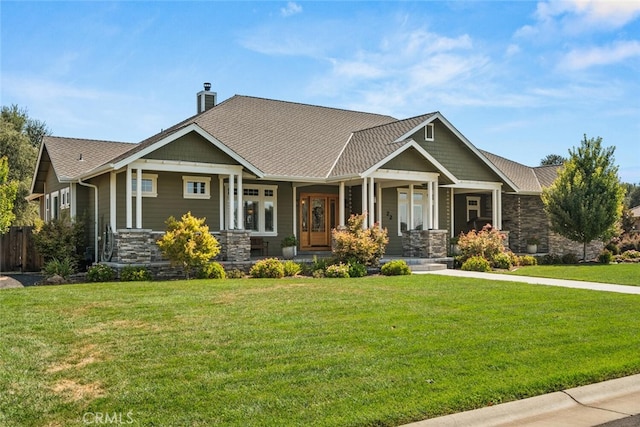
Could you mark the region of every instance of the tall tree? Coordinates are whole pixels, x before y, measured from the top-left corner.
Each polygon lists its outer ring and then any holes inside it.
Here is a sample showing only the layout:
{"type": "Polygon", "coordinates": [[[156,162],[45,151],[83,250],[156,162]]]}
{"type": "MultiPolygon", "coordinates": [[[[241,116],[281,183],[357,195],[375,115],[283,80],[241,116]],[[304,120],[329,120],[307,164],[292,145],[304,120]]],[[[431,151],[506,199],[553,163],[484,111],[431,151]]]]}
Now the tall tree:
{"type": "Polygon", "coordinates": [[[14,224],[23,225],[31,225],[37,216],[37,208],[31,203],[27,202],[25,198],[29,193],[31,182],[38,153],[43,137],[50,133],[44,123],[28,117],[27,111],[13,104],[11,107],[3,106],[0,111],[0,156],[8,159],[9,170],[8,181],[18,181],[18,192],[13,209],[15,216],[14,224]]]}
{"type": "Polygon", "coordinates": [[[550,219],[552,230],[569,239],[583,244],[583,259],[586,260],[586,245],[597,238],[605,239],[612,236],[615,232],[616,225],[622,214],[624,191],[617,174],[618,168],[614,162],[615,147],[602,148],[602,138],[589,138],[585,134],[580,147],[569,151],[570,156],[558,173],[558,177],[551,186],[543,190],[542,198],[545,209],[550,219]]]}
{"type": "Polygon", "coordinates": [[[18,188],[18,182],[14,181],[9,181],[9,167],[7,157],[0,157],[0,234],[5,233],[15,218],[15,214],[13,212],[13,207],[18,188]]]}
{"type": "Polygon", "coordinates": [[[567,159],[564,157],[560,155],[556,154],[550,154],[545,157],[546,158],[541,159],[540,164],[540,166],[548,166],[552,165],[561,166],[567,159]]]}

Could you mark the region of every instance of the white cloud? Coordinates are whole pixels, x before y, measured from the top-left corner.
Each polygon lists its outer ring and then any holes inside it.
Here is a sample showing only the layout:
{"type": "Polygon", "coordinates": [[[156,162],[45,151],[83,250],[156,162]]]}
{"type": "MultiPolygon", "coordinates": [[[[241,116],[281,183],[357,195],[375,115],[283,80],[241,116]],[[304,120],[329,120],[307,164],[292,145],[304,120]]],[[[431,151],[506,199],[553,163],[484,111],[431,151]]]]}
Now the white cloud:
{"type": "Polygon", "coordinates": [[[295,2],[288,2],[286,7],[280,9],[282,16],[287,17],[297,14],[301,13],[303,9],[300,5],[295,2]]]}
{"type": "Polygon", "coordinates": [[[640,42],[636,41],[625,41],[621,42],[616,42],[609,46],[603,47],[594,47],[586,49],[576,49],[569,52],[560,63],[559,66],[561,69],[574,70],[579,70],[588,68],[594,66],[606,65],[618,63],[627,59],[635,57],[640,57],[640,42]]]}

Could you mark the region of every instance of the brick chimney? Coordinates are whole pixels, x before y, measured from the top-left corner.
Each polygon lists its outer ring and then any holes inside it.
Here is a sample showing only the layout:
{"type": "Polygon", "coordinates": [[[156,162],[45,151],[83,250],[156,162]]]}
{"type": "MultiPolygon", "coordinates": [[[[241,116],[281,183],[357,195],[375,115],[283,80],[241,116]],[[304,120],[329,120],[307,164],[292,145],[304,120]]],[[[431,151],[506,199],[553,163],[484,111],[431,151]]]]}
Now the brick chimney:
{"type": "Polygon", "coordinates": [[[199,114],[215,106],[217,98],[217,93],[210,91],[211,87],[211,83],[205,81],[204,85],[204,90],[197,93],[197,113],[199,114]]]}

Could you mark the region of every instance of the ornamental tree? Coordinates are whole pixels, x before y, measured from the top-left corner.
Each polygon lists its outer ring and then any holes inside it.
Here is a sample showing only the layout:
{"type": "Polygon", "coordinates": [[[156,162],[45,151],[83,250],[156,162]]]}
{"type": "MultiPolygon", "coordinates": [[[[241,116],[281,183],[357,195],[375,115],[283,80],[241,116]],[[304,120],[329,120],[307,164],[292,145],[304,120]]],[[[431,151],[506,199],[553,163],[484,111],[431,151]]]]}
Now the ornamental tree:
{"type": "Polygon", "coordinates": [[[163,237],[157,241],[157,243],[164,256],[168,258],[173,265],[179,265],[183,267],[187,279],[189,279],[192,270],[201,268],[205,265],[220,252],[218,242],[209,232],[209,227],[205,224],[206,218],[196,218],[189,212],[182,216],[180,222],[172,216],[166,220],[167,230],[163,237]]]}
{"type": "Polygon", "coordinates": [[[586,245],[596,239],[606,240],[615,234],[616,225],[622,214],[624,191],[617,174],[618,168],[614,162],[615,147],[602,148],[602,137],[588,139],[585,134],[580,147],[569,150],[570,157],[560,170],[556,179],[550,187],[543,189],[542,198],[545,210],[549,217],[552,230],[569,239],[583,244],[583,259],[586,259],[586,245]]]}

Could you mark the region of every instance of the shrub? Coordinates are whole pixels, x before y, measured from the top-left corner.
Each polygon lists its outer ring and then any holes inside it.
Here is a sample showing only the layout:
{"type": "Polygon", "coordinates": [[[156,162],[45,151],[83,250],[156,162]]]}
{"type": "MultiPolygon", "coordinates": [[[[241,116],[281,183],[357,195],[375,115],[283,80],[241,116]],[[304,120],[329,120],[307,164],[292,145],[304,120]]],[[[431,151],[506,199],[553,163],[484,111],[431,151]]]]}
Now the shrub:
{"type": "Polygon", "coordinates": [[[298,275],[302,270],[302,269],[301,265],[291,260],[288,260],[283,263],[284,275],[286,277],[292,277],[298,275]]]}
{"type": "Polygon", "coordinates": [[[616,261],[619,262],[640,262],[640,251],[632,250],[628,250],[617,256],[616,257],[616,261]]]}
{"type": "Polygon", "coordinates": [[[225,272],[226,276],[226,278],[231,279],[240,279],[245,277],[245,273],[241,270],[234,268],[235,269],[228,270],[225,272]]]}
{"type": "Polygon", "coordinates": [[[221,264],[217,262],[211,262],[204,265],[198,270],[198,278],[203,279],[225,279],[226,275],[225,271],[221,264]]]}
{"type": "Polygon", "coordinates": [[[576,254],[572,253],[566,253],[568,254],[564,254],[561,258],[562,263],[565,264],[578,264],[579,260],[576,254]]]}
{"type": "Polygon", "coordinates": [[[485,225],[480,231],[473,230],[465,234],[461,234],[458,242],[461,252],[461,261],[463,262],[472,257],[480,256],[491,263],[494,263],[494,258],[499,254],[504,253],[506,249],[503,244],[504,236],[489,225],[485,225]]]}
{"type": "Polygon", "coordinates": [[[350,215],[346,229],[342,230],[332,229],[332,234],[334,242],[333,254],[337,261],[346,264],[354,261],[362,264],[366,266],[375,266],[379,265],[379,261],[385,251],[386,246],[388,242],[387,230],[380,228],[377,224],[370,228],[364,229],[363,225],[366,218],[366,214],[360,215],[350,215]]]}
{"type": "Polygon", "coordinates": [[[410,269],[405,260],[392,260],[382,265],[381,269],[381,273],[386,276],[408,275],[412,274],[410,269]]]}
{"type": "Polygon", "coordinates": [[[489,262],[484,258],[480,256],[472,256],[465,261],[462,265],[461,269],[465,271],[472,271],[487,272],[491,270],[489,262]]]}
{"type": "Polygon", "coordinates": [[[604,264],[608,264],[612,262],[614,257],[611,251],[604,249],[598,256],[598,262],[604,264]]]}
{"type": "Polygon", "coordinates": [[[125,282],[134,281],[151,281],[153,278],[150,271],[146,267],[136,266],[125,266],[120,273],[120,280],[125,282]]]}
{"type": "Polygon", "coordinates": [[[519,265],[524,266],[529,266],[536,265],[538,264],[537,260],[534,256],[528,255],[523,256],[519,257],[519,265]]]}
{"type": "Polygon", "coordinates": [[[186,277],[188,280],[192,269],[200,269],[218,254],[220,250],[217,240],[209,233],[209,228],[205,223],[205,218],[199,218],[193,217],[190,211],[182,216],[179,222],[172,216],[166,220],[167,230],[163,237],[157,241],[157,243],[164,256],[168,258],[173,265],[179,265],[183,267],[185,272],[186,277]]]}
{"type": "Polygon", "coordinates": [[[66,279],[70,276],[76,272],[76,265],[75,260],[69,257],[64,258],[60,259],[55,258],[45,263],[44,268],[44,272],[47,277],[51,277],[55,275],[58,275],[66,279]]]}
{"type": "Polygon", "coordinates": [[[493,257],[492,264],[494,268],[503,269],[510,269],[513,265],[512,259],[508,253],[504,252],[500,253],[498,253],[493,257]]]}
{"type": "Polygon", "coordinates": [[[325,271],[322,269],[317,269],[312,272],[312,277],[317,278],[324,278],[325,276],[325,271]]]}
{"type": "Polygon", "coordinates": [[[539,263],[543,265],[553,265],[560,264],[562,263],[562,259],[559,255],[553,254],[546,254],[541,258],[539,263]]]}
{"type": "Polygon", "coordinates": [[[362,277],[366,276],[367,274],[367,269],[364,265],[357,262],[354,262],[349,264],[349,276],[353,278],[362,277]]]}
{"type": "Polygon", "coordinates": [[[280,278],[284,277],[284,267],[282,262],[276,258],[266,258],[256,262],[250,269],[250,275],[255,278],[280,278]]]}
{"type": "Polygon", "coordinates": [[[631,250],[640,250],[640,233],[635,233],[631,234],[624,234],[620,239],[618,244],[620,254],[631,250]]]}
{"type": "Polygon", "coordinates": [[[610,251],[613,255],[617,255],[621,253],[620,252],[618,245],[615,242],[611,241],[605,247],[606,250],[610,251]]]}
{"type": "Polygon", "coordinates": [[[104,264],[95,264],[88,269],[87,274],[87,279],[91,282],[106,282],[114,280],[116,276],[116,271],[112,268],[104,264]]]}
{"type": "Polygon", "coordinates": [[[333,278],[349,278],[349,264],[337,263],[339,264],[334,264],[327,267],[325,271],[325,276],[333,278]]]}
{"type": "Polygon", "coordinates": [[[37,223],[33,233],[34,246],[43,257],[45,262],[55,259],[69,259],[75,261],[79,260],[78,252],[84,245],[84,223],[78,220],[73,222],[67,219],[55,219],[45,223],[41,222],[37,223]]]}

